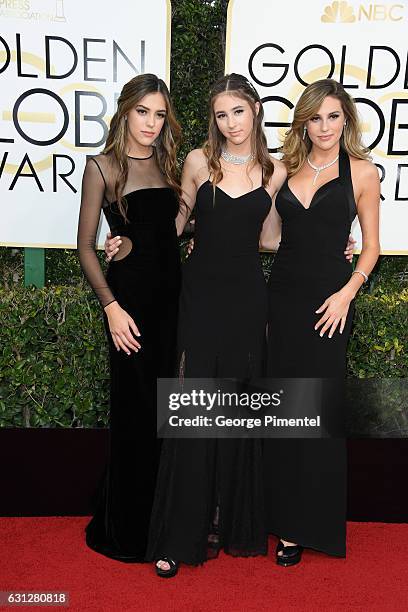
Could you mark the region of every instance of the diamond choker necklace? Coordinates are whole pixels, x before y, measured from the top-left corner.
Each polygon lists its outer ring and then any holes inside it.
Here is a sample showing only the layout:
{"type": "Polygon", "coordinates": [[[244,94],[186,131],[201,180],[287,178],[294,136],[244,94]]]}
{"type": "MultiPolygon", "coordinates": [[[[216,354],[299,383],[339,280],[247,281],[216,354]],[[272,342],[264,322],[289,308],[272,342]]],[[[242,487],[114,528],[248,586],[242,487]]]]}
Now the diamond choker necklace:
{"type": "Polygon", "coordinates": [[[231,153],[224,149],[221,152],[221,157],[226,161],[233,164],[240,165],[245,164],[250,161],[253,161],[255,157],[253,153],[248,154],[250,155],[245,156],[241,156],[235,155],[231,153]]]}

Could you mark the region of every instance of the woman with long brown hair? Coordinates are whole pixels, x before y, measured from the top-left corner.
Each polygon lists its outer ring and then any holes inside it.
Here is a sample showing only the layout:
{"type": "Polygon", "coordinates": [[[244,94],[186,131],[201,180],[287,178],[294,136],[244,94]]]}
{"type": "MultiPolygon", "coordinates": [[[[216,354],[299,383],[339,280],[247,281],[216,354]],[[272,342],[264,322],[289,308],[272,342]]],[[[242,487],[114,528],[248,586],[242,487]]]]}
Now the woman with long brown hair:
{"type": "MultiPolygon", "coordinates": [[[[279,245],[281,232],[280,218],[274,205],[274,196],[286,177],[285,165],[269,155],[263,130],[263,109],[258,93],[244,76],[232,74],[221,78],[211,90],[209,137],[203,148],[192,151],[186,158],[182,179],[183,201],[176,223],[180,234],[191,212],[195,209],[196,223],[194,252],[184,265],[180,309],[178,343],[178,373],[180,377],[201,378],[229,377],[244,379],[262,376],[262,361],[267,321],[267,292],[259,255],[259,243],[276,252],[279,245]]],[[[150,531],[149,559],[158,559],[156,572],[163,577],[175,576],[180,561],[196,565],[217,554],[220,549],[235,555],[266,554],[267,536],[264,517],[261,440],[172,439],[164,441],[150,531]]],[[[120,239],[111,239],[106,247],[108,257],[115,253],[120,239]]]]}
{"type": "MultiPolygon", "coordinates": [[[[179,318],[178,347],[178,372],[181,378],[249,378],[261,376],[267,317],[267,293],[259,251],[259,238],[271,211],[272,199],[287,175],[283,164],[269,156],[263,128],[263,108],[258,93],[244,76],[232,73],[220,79],[211,90],[209,136],[204,148],[191,151],[185,161],[182,180],[183,198],[188,209],[183,206],[177,221],[180,233],[191,210],[195,211],[195,249],[184,265],[179,318]]],[[[220,549],[230,554],[247,556],[265,553],[267,544],[263,516],[263,489],[261,463],[261,441],[250,439],[201,439],[164,439],[150,531],[149,558],[158,560],[156,570],[160,577],[171,577],[177,573],[179,562],[196,565],[217,554],[220,549]]],[[[279,243],[279,230],[275,238],[279,243]]]]}
{"type": "MultiPolygon", "coordinates": [[[[331,79],[324,79],[311,84],[305,89],[296,105],[292,125],[283,143],[283,160],[288,171],[288,177],[276,198],[276,209],[282,221],[282,238],[268,281],[269,301],[268,330],[268,377],[315,379],[319,385],[323,378],[331,399],[321,405],[326,414],[337,419],[344,407],[337,399],[345,374],[347,344],[351,329],[355,295],[373,269],[379,254],[379,217],[380,183],[377,168],[369,159],[369,150],[363,147],[356,106],[341,84],[331,79]],[[344,258],[343,249],[356,213],[362,229],[362,248],[354,272],[344,258]]],[[[338,430],[331,439],[286,439],[264,440],[264,459],[266,482],[266,517],[268,530],[282,538],[277,547],[277,563],[286,567],[300,562],[303,546],[342,557],[346,554],[346,446],[338,430]]],[[[263,246],[268,249],[274,245],[264,239],[263,246]]]]}
{"type": "Polygon", "coordinates": [[[78,233],[78,246],[81,265],[102,306],[110,357],[110,449],[108,465],[96,512],[86,530],[86,541],[91,548],[107,556],[126,562],[145,561],[148,529],[157,471],[159,444],[156,435],[156,378],[173,375],[175,362],[176,327],[180,279],[180,258],[175,219],[179,212],[181,189],[177,179],[176,150],[180,134],[167,87],[163,80],[152,74],[143,74],[134,78],[123,87],[110,127],[106,145],[102,153],[88,160],[84,173],[78,233]],[[120,247],[104,276],[95,252],[95,239],[102,210],[113,233],[122,235],[120,247]]]}

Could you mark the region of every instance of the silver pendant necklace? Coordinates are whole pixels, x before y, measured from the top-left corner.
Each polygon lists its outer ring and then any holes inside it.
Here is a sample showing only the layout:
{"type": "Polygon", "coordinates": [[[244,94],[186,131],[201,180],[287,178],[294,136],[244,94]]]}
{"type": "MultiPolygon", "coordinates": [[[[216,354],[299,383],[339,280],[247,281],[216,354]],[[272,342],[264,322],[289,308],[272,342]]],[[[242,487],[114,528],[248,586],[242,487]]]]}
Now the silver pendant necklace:
{"type": "Polygon", "coordinates": [[[221,157],[226,161],[230,163],[238,165],[242,165],[254,160],[254,154],[252,153],[246,156],[241,156],[235,155],[224,149],[222,149],[221,153],[221,157]]]}
{"type": "Polygon", "coordinates": [[[307,160],[307,161],[309,165],[316,173],[314,177],[313,182],[312,184],[315,185],[317,179],[321,171],[333,165],[339,158],[339,153],[334,160],[329,163],[325,164],[321,166],[315,166],[310,160],[308,155],[307,160]]]}

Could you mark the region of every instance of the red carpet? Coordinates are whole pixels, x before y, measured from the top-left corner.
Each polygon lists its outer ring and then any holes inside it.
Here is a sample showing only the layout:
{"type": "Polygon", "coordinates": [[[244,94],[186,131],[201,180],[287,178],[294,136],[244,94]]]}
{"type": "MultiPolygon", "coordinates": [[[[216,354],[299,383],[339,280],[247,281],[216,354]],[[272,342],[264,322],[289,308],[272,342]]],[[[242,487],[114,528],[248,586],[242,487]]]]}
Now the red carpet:
{"type": "Polygon", "coordinates": [[[245,612],[267,610],[371,612],[408,610],[408,524],[348,523],[348,559],[336,559],[316,552],[306,551],[301,564],[293,568],[280,568],[273,561],[275,540],[271,538],[269,558],[230,558],[224,555],[197,568],[182,566],[178,575],[171,580],[157,579],[151,566],[144,564],[124,564],[106,558],[92,551],[85,546],[83,528],[89,520],[85,517],[35,518],[0,518],[0,590],[68,591],[70,595],[70,608],[41,607],[29,608],[39,610],[66,609],[72,612],[94,610],[100,612],[132,611],[245,612]]]}

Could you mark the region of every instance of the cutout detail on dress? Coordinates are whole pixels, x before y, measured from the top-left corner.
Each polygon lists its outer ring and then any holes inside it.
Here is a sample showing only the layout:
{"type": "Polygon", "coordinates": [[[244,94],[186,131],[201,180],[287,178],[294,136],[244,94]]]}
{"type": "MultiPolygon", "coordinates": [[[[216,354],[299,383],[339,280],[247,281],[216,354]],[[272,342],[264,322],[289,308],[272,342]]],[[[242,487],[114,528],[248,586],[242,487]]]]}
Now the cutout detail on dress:
{"type": "Polygon", "coordinates": [[[129,238],[125,236],[121,236],[121,238],[122,244],[120,245],[118,253],[113,257],[112,261],[119,261],[123,259],[129,255],[132,250],[133,246],[132,242],[129,238]]]}

